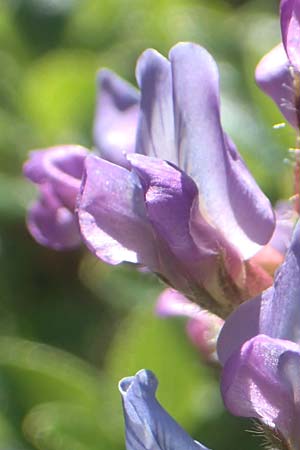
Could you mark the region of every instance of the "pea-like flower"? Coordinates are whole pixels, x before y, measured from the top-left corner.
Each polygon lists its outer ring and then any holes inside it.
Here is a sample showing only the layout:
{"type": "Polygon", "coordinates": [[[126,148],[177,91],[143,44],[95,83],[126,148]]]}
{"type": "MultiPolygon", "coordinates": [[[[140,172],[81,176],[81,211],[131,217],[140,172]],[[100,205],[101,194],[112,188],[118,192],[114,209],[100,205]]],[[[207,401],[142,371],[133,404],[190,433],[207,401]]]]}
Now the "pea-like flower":
{"type": "Polygon", "coordinates": [[[155,396],[158,382],[154,374],[148,370],[141,370],[135,376],[122,379],[119,384],[119,388],[122,398],[126,431],[126,450],[209,450],[205,446],[194,440],[186,433],[164,409],[157,400],[155,396]]]}
{"type": "Polygon", "coordinates": [[[261,191],[249,172],[231,140],[223,131],[220,120],[218,71],[214,60],[206,50],[192,43],[180,43],[171,50],[168,60],[154,50],[146,50],[139,59],[136,71],[137,79],[141,92],[140,107],[135,148],[135,153],[127,154],[128,167],[114,164],[94,155],[86,157],[84,176],[78,203],[78,216],[82,235],[87,245],[98,257],[111,264],[117,264],[123,261],[144,265],[196,303],[222,316],[226,316],[235,304],[259,292],[271,282],[271,278],[264,272],[247,261],[269,241],[274,229],[274,215],[269,201],[261,191]]]}
{"type": "Polygon", "coordinates": [[[300,450],[300,433],[299,429],[300,411],[300,257],[300,222],[295,230],[291,246],[287,253],[285,261],[276,274],[274,285],[257,297],[243,304],[228,318],[221,332],[218,343],[219,358],[224,364],[221,387],[225,404],[232,413],[236,415],[257,418],[273,430],[273,436],[282,443],[282,449],[300,450]]]}

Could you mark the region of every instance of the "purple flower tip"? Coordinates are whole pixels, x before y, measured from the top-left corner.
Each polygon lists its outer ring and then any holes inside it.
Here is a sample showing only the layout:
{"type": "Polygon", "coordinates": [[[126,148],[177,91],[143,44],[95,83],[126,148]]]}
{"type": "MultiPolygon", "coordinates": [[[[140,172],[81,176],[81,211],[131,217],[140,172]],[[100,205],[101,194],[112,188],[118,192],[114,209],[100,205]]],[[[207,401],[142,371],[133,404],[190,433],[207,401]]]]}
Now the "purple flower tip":
{"type": "Polygon", "coordinates": [[[191,438],[174,420],[162,407],[156,399],[155,395],[158,384],[158,382],[154,374],[148,370],[141,370],[134,376],[122,379],[119,384],[119,388],[122,398],[126,430],[126,450],[208,450],[206,447],[191,438]]]}
{"type": "Polygon", "coordinates": [[[29,231],[36,240],[41,244],[57,250],[69,249],[78,246],[81,241],[78,224],[75,215],[76,200],[79,192],[83,170],[83,166],[88,150],[79,146],[66,145],[49,148],[44,150],[37,150],[30,153],[29,159],[24,165],[24,175],[37,186],[39,191],[39,198],[29,210],[27,222],[29,231]]]}

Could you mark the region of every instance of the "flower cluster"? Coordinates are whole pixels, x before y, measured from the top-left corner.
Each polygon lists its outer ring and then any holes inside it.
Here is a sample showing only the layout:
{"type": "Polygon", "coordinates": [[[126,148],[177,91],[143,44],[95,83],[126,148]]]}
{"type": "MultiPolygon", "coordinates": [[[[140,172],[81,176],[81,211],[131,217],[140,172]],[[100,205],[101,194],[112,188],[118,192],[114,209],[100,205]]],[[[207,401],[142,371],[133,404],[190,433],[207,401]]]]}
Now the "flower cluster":
{"type": "MultiPolygon", "coordinates": [[[[31,233],[41,244],[57,249],[74,247],[83,242],[97,257],[110,264],[129,262],[144,267],[158,275],[168,286],[158,299],[156,310],[160,316],[181,315],[188,317],[187,332],[207,361],[222,364],[221,389],[225,405],[235,415],[255,418],[261,421],[274,441],[272,449],[300,450],[300,224],[293,230],[300,208],[300,149],[295,149],[295,206],[285,204],[274,212],[269,201],[254,180],[231,139],[224,131],[221,124],[218,68],[212,57],[204,48],[192,43],[179,43],[171,49],[168,59],[152,49],[146,50],[137,61],[136,74],[139,91],[108,70],[101,70],[98,78],[99,88],[94,126],[94,151],[71,145],[33,151],[24,167],[24,174],[39,187],[40,198],[29,211],[28,226],[31,233]]],[[[123,379],[119,385],[125,414],[127,450],[208,450],[203,445],[191,439],[166,412],[154,397],[158,381],[150,371],[142,370],[133,377],[123,379]]],[[[300,114],[300,0],[281,0],[280,8],[282,43],[265,56],[257,66],[256,75],[258,86],[276,102],[285,118],[297,131],[297,146],[299,142],[300,114]]]]}
{"type": "Polygon", "coordinates": [[[100,72],[100,91],[94,128],[96,151],[88,155],[74,147],[54,148],[40,152],[34,152],[25,166],[25,174],[41,188],[41,200],[31,211],[29,218],[30,230],[37,240],[55,248],[64,246],[60,237],[55,236],[53,226],[59,233],[64,225],[59,218],[60,206],[67,207],[71,222],[72,213],[83,241],[96,256],[113,265],[125,261],[145,266],[194,302],[225,318],[235,306],[270,285],[272,280],[266,271],[251,259],[271,238],[274,228],[274,215],[269,201],[259,188],[237,151],[233,142],[223,131],[220,120],[218,74],[215,62],[206,50],[192,43],[180,43],[171,50],[169,61],[153,49],[145,51],[138,61],[136,72],[140,93],[109,71],[100,72]],[[57,205],[48,209],[44,201],[44,192],[48,184],[52,186],[57,205]],[[51,234],[39,218],[42,210],[52,218],[51,234]],[[65,204],[59,193],[59,187],[76,199],[78,203],[65,204]],[[81,166],[73,169],[79,159],[81,166]]]}

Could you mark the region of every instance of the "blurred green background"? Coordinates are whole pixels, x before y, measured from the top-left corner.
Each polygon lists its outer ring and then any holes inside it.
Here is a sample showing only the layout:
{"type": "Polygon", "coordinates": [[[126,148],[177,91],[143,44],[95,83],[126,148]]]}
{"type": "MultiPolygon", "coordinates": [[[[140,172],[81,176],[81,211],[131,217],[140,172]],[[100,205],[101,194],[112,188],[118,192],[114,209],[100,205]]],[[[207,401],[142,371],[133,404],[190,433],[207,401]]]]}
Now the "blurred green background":
{"type": "Polygon", "coordinates": [[[235,1],[199,0],[0,0],[0,343],[0,450],[124,450],[121,404],[116,386],[118,380],[144,367],[151,368],[160,379],[159,399],[193,436],[214,450],[249,450],[259,447],[259,440],[243,430],[252,428],[252,423],[229,416],[223,409],[218,390],[218,371],[204,366],[197,352],[188,341],[182,320],[158,320],[152,312],[156,297],[163,287],[154,277],[136,272],[130,267],[108,267],[83,250],[67,253],[58,253],[45,249],[34,242],[25,228],[26,205],[36,196],[34,189],[22,176],[21,169],[28,150],[64,143],[92,146],[92,125],[95,102],[95,75],[98,67],[109,67],[134,84],[135,60],[146,47],[153,47],[165,54],[176,41],[191,40],[204,45],[215,57],[220,66],[222,94],[222,116],[224,127],[233,138],[261,186],[273,201],[291,194],[291,167],[285,160],[289,146],[294,144],[293,131],[288,127],[276,131],[272,126],[283,120],[274,105],[254,86],[253,75],[255,65],[265,52],[279,41],[278,0],[235,1]]]}

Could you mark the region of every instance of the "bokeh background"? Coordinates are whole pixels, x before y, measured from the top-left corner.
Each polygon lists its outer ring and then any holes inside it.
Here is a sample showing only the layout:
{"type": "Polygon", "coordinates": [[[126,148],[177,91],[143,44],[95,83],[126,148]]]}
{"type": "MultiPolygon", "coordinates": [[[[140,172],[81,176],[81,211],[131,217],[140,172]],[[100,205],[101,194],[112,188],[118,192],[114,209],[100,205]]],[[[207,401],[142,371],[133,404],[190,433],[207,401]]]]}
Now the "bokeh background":
{"type": "Polygon", "coordinates": [[[110,268],[97,260],[84,249],[67,253],[48,250],[35,243],[25,227],[26,207],[36,196],[34,189],[22,176],[22,165],[29,150],[64,143],[72,143],[93,147],[92,128],[95,100],[95,75],[98,68],[109,67],[134,84],[135,60],[146,47],[153,47],[165,54],[176,41],[189,40],[202,44],[214,55],[220,67],[222,94],[222,118],[225,129],[232,136],[263,189],[274,202],[291,194],[291,168],[287,148],[294,145],[294,135],[290,127],[274,129],[273,125],[283,120],[276,108],[255,86],[253,74],[256,63],[280,38],[277,0],[236,1],[198,0],[0,0],[0,450],[124,450],[123,423],[120,401],[116,386],[118,380],[144,367],[153,369],[160,380],[159,399],[180,423],[196,438],[214,450],[243,450],[259,448],[259,438],[245,431],[253,428],[253,423],[231,417],[223,409],[218,388],[218,370],[204,365],[199,354],[186,338],[183,320],[163,320],[156,318],[153,312],[156,296],[164,287],[152,276],[139,273],[128,266],[110,268]]]}

